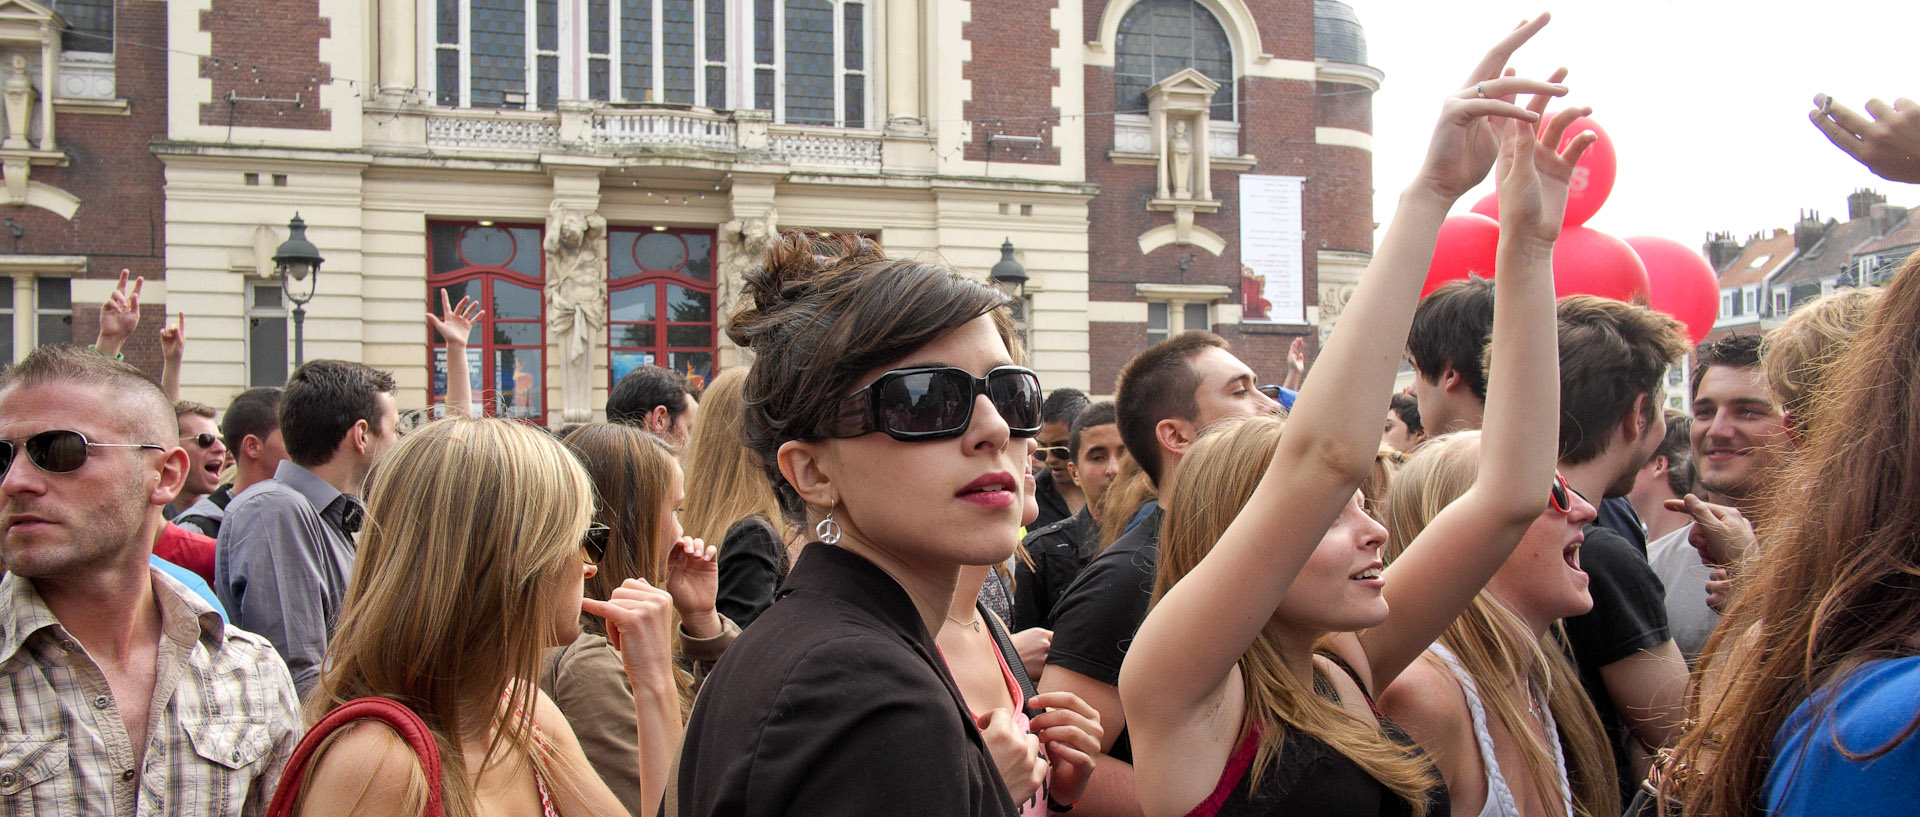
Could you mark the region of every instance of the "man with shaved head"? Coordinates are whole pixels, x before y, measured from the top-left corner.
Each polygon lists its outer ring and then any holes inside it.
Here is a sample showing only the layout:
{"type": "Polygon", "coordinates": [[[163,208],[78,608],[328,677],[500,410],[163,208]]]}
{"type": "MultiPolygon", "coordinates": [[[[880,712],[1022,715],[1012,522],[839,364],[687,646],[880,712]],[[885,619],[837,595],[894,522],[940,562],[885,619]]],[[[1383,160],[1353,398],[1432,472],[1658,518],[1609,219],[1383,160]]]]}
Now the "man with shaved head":
{"type": "Polygon", "coordinates": [[[26,813],[71,813],[79,803],[109,813],[229,814],[262,811],[301,732],[294,686],[286,668],[266,640],[227,625],[211,606],[150,563],[151,548],[163,522],[161,509],[180,489],[189,467],[168,400],[140,371],[96,352],[71,346],[41,346],[0,379],[0,552],[9,573],[0,583],[0,672],[10,693],[0,697],[0,719],[21,765],[4,769],[8,806],[26,813]]]}

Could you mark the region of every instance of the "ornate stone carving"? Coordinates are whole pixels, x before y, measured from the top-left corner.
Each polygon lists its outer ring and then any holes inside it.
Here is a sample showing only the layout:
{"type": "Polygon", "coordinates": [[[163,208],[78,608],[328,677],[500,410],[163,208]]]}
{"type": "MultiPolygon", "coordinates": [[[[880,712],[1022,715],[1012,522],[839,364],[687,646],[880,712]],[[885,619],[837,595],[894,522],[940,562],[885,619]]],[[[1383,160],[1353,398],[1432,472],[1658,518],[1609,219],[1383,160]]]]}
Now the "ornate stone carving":
{"type": "Polygon", "coordinates": [[[546,294],[548,327],[559,346],[562,381],[562,422],[569,423],[588,422],[591,418],[592,349],[607,327],[606,244],[607,222],[601,215],[574,210],[555,202],[550,209],[544,244],[547,264],[546,294]]]}
{"type": "Polygon", "coordinates": [[[7,121],[7,131],[4,142],[0,142],[0,148],[11,150],[25,150],[31,147],[28,137],[29,128],[38,94],[28,73],[29,69],[25,56],[16,53],[11,56],[11,69],[4,83],[4,104],[7,121]]]}
{"type": "Polygon", "coordinates": [[[1211,160],[1210,108],[1219,84],[1193,68],[1185,68],[1150,86],[1147,91],[1150,125],[1159,166],[1155,199],[1148,205],[1151,211],[1173,213],[1174,244],[1191,244],[1196,236],[1194,218],[1197,213],[1211,214],[1218,211],[1220,204],[1212,198],[1210,182],[1211,160]]]}
{"type": "Polygon", "coordinates": [[[768,244],[777,231],[777,213],[770,207],[763,215],[732,219],[722,224],[720,230],[721,238],[726,243],[727,257],[723,266],[723,280],[729,288],[758,263],[768,244]]]}

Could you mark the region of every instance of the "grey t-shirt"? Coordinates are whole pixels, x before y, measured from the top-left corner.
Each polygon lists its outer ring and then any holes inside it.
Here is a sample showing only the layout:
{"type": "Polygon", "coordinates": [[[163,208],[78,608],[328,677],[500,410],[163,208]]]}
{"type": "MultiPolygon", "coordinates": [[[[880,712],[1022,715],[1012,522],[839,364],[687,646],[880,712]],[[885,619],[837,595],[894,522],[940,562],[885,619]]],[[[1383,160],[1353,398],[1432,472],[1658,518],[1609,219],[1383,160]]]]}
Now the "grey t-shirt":
{"type": "Polygon", "coordinates": [[[1648,544],[1648,561],[1665,588],[1665,603],[1671,635],[1690,664],[1694,663],[1722,615],[1706,605],[1706,585],[1712,569],[1703,563],[1697,550],[1687,541],[1694,524],[1689,523],[1648,544]]]}

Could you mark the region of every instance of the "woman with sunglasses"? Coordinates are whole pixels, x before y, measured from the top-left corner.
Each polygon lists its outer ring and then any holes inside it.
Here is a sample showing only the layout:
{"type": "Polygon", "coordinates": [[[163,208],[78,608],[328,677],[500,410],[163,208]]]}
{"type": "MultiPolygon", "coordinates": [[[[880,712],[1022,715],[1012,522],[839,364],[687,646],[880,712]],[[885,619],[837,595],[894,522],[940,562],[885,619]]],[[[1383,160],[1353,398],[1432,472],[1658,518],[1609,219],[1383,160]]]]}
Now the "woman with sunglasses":
{"type": "MultiPolygon", "coordinates": [[[[888,258],[866,238],[785,233],[773,241],[761,266],[745,277],[746,306],[728,321],[731,339],[755,354],[744,392],[749,411],[744,435],[778,494],[786,520],[814,532],[776,598],[708,678],[688,726],[678,777],[680,815],[805,813],[955,815],[1012,815],[1016,807],[964,698],[946,668],[933,639],[945,622],[962,567],[996,564],[1012,555],[1023,510],[1027,462],[1039,429],[1040,385],[1034,373],[1015,364],[1019,351],[1000,293],[949,268],[888,258]]],[[[987,721],[1010,719],[1011,712],[995,708],[987,721]]]]}
{"type": "Polygon", "coordinates": [[[539,684],[567,719],[597,771],[632,815],[657,812],[693,693],[695,677],[675,664],[682,659],[691,668],[710,667],[740,630],[715,611],[717,573],[714,551],[701,540],[684,537],[678,512],[686,496],[679,462],[664,442],[644,430],[624,424],[598,423],[573,428],[561,440],[585,467],[601,504],[586,538],[586,555],[598,568],[584,585],[587,599],[610,599],[629,579],[670,596],[672,615],[679,623],[677,638],[650,651],[639,645],[616,651],[617,632],[599,615],[581,613],[578,636],[568,645],[546,653],[539,684]]]}
{"type": "MultiPolygon", "coordinates": [[[[590,765],[566,720],[536,685],[544,649],[573,641],[577,633],[584,581],[595,569],[582,561],[582,543],[591,521],[593,488],[576,458],[544,431],[501,419],[449,419],[430,424],[405,436],[375,473],[351,581],[319,684],[305,703],[311,723],[348,701],[372,695],[398,701],[424,720],[439,751],[444,811],[451,817],[497,814],[579,815],[621,813],[623,807],[590,765]]],[[[389,728],[364,721],[341,727],[318,746],[294,810],[303,815],[421,814],[427,789],[420,762],[406,741],[389,728]]],[[[650,588],[623,588],[615,594],[621,606],[586,600],[618,615],[630,631],[629,644],[648,634],[664,645],[669,621],[664,593],[650,588]]]]}
{"type": "MultiPolygon", "coordinates": [[[[1595,508],[1556,476],[1548,491],[1548,506],[1529,526],[1510,556],[1428,652],[1403,672],[1381,696],[1381,708],[1432,756],[1447,786],[1453,814],[1611,817],[1621,810],[1610,744],[1577,672],[1555,636],[1560,619],[1587,613],[1594,605],[1578,561],[1584,526],[1595,521],[1595,508]]],[[[1479,469],[1482,433],[1468,430],[1425,442],[1401,469],[1389,489],[1387,560],[1394,563],[1446,508],[1470,490],[1479,469]]]]}
{"type": "Polygon", "coordinates": [[[1445,813],[1448,801],[1427,759],[1373,707],[1371,699],[1424,651],[1492,576],[1541,512],[1553,474],[1557,428],[1537,420],[1558,413],[1558,372],[1550,252],[1560,226],[1572,167],[1590,138],[1576,138],[1563,156],[1552,149],[1579,109],[1561,112],[1536,143],[1535,122],[1563,86],[1505,75],[1508,57],[1547,22],[1544,15],[1512,32],[1481,61],[1462,90],[1445,101],[1429,154],[1287,421],[1253,417],[1202,437],[1180,463],[1166,497],[1155,606],[1139,628],[1123,665],[1120,687],[1133,740],[1135,783],[1145,814],[1287,814],[1364,815],[1445,813]],[[1378,402],[1390,389],[1442,219],[1455,200],[1480,181],[1497,159],[1502,223],[1491,373],[1481,467],[1471,488],[1431,524],[1403,558],[1385,571],[1378,555],[1387,532],[1363,511],[1360,490],[1379,448],[1378,402]],[[1516,94],[1534,95],[1528,109],[1512,103],[1516,94]]]}

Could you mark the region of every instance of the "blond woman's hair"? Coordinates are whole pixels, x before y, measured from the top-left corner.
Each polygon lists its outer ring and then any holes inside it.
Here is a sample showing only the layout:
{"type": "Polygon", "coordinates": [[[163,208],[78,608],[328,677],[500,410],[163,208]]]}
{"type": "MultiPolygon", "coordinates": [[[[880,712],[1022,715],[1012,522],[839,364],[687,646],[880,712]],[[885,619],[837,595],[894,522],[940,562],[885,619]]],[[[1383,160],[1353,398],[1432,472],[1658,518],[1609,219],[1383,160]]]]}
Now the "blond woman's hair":
{"type": "Polygon", "coordinates": [[[1127,531],[1127,527],[1142,505],[1158,496],[1152,479],[1128,451],[1121,454],[1120,470],[1103,495],[1095,519],[1100,539],[1099,548],[1102,552],[1127,531]]]}
{"type": "MultiPolygon", "coordinates": [[[[1428,792],[1440,783],[1437,773],[1417,749],[1399,744],[1382,735],[1377,725],[1355,716],[1301,682],[1283,663],[1278,642],[1269,627],[1250,645],[1238,664],[1243,676],[1247,718],[1259,727],[1259,747],[1250,773],[1254,787],[1283,747],[1289,730],[1296,730],[1333,748],[1407,802],[1417,817],[1428,812],[1428,792]]],[[[1279,442],[1285,421],[1270,415],[1233,418],[1209,426],[1174,469],[1161,535],[1154,601],[1199,564],[1250,498],[1279,442]]]]}
{"type": "Polygon", "coordinates": [[[738,366],[722,371],[705,390],[698,422],[694,426],[685,461],[686,503],[682,521],[689,535],[720,546],[729,528],[738,520],[758,514],[784,534],[786,526],[777,498],[756,456],[748,449],[742,439],[745,417],[744,386],[749,367],[738,366]]]}
{"type": "Polygon", "coordinates": [[[1812,421],[1809,412],[1819,404],[1812,398],[1821,385],[1828,367],[1846,350],[1854,335],[1865,323],[1884,291],[1877,287],[1832,293],[1822,297],[1796,311],[1780,326],[1766,333],[1761,344],[1762,364],[1772,396],[1783,411],[1792,414],[1797,427],[1804,428],[1812,421]]]}
{"type": "MultiPolygon", "coordinates": [[[[1535,639],[1522,620],[1492,592],[1483,588],[1440,637],[1482,692],[1482,701],[1516,740],[1532,781],[1552,814],[1561,817],[1558,780],[1552,750],[1527,722],[1519,705],[1507,694],[1485,694],[1519,677],[1545,692],[1564,747],[1575,812],[1580,817],[1612,817],[1620,812],[1616,773],[1606,734],[1571,662],[1556,644],[1552,632],[1535,639]]],[[[1385,524],[1389,532],[1386,560],[1395,560],[1445,507],[1468,492],[1479,468],[1480,431],[1464,431],[1433,438],[1422,444],[1401,468],[1388,492],[1385,524]]]]}
{"type": "Polygon", "coordinates": [[[557,639],[552,616],[580,565],[580,542],[590,521],[592,488],[582,467],[566,449],[539,429],[502,419],[445,419],[413,431],[398,444],[376,472],[368,497],[367,519],[336,632],[328,647],[328,666],[306,704],[309,723],[350,700],[372,696],[394,699],[419,715],[434,736],[442,759],[445,812],[456,817],[477,813],[476,782],[464,772],[474,751],[489,759],[502,749],[526,757],[546,781],[564,781],[561,762],[532,732],[541,653],[557,639]],[[473,742],[477,735],[489,735],[484,746],[473,742]]]}

